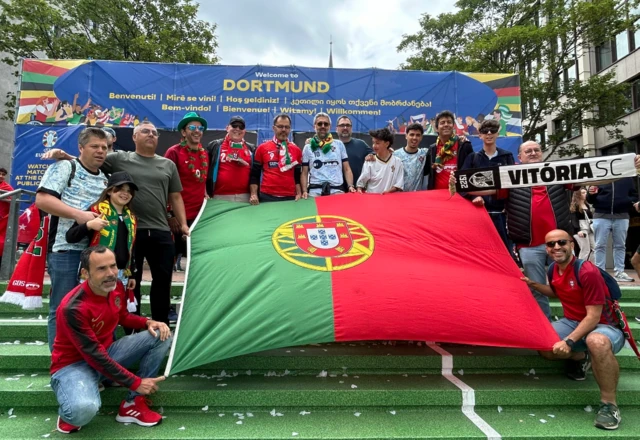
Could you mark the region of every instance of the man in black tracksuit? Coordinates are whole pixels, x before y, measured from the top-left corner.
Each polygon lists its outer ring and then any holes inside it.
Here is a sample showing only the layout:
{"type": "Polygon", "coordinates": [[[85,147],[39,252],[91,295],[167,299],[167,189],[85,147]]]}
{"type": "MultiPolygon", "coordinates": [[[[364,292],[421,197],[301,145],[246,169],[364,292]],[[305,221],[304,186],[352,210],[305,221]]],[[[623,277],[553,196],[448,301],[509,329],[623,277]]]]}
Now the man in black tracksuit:
{"type": "MultiPolygon", "coordinates": [[[[463,170],[508,165],[514,165],[515,161],[512,153],[506,150],[497,147],[496,142],[500,129],[500,125],[498,121],[494,120],[484,120],[479,129],[479,135],[483,142],[483,149],[477,152],[471,153],[466,159],[461,169],[463,170]]],[[[505,199],[498,199],[495,195],[475,196],[468,194],[463,194],[464,197],[472,201],[475,206],[484,206],[492,219],[493,223],[503,242],[511,254],[513,253],[512,244],[507,235],[505,207],[505,199]]]]}

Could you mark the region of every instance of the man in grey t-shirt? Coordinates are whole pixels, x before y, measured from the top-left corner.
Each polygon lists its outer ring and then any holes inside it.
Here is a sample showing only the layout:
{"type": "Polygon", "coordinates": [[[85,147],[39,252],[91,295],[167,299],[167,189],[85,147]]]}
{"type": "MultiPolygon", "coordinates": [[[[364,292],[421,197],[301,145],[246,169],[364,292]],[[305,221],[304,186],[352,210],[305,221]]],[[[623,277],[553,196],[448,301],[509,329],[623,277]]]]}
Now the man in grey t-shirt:
{"type": "Polygon", "coordinates": [[[136,282],[135,295],[140,305],[140,288],[144,258],[148,262],[152,276],[152,281],[150,293],[152,319],[169,324],[170,296],[174,257],[174,246],[172,232],[180,239],[185,235],[189,235],[184,205],[181,195],[182,187],[176,165],[170,160],[155,154],[158,143],[158,132],[154,124],[144,122],[134,128],[133,137],[136,148],[134,152],[117,151],[108,155],[103,167],[106,172],[126,171],[133,177],[139,189],[132,202],[132,209],[138,218],[137,232],[134,252],[136,267],[136,282]],[[167,207],[169,203],[180,227],[171,232],[167,217],[167,207]]]}

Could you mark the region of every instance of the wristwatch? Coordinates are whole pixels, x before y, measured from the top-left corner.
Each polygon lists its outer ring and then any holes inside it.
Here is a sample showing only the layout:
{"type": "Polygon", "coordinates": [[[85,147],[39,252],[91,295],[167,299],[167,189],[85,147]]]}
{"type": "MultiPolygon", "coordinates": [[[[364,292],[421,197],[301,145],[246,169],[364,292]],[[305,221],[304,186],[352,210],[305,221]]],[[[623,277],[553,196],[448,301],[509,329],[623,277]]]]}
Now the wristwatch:
{"type": "Polygon", "coordinates": [[[572,339],[567,338],[564,340],[567,345],[568,345],[571,350],[573,350],[575,343],[572,339]]]}

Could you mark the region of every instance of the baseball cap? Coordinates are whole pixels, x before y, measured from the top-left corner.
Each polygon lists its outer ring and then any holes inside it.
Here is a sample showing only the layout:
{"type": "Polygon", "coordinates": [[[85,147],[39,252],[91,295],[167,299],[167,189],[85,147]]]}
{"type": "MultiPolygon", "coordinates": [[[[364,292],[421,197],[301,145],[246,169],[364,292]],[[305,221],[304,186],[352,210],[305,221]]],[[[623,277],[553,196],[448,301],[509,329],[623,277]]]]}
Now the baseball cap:
{"type": "Polygon", "coordinates": [[[119,186],[124,184],[128,184],[133,190],[138,191],[138,187],[134,182],[130,174],[124,171],[118,171],[120,172],[115,172],[109,177],[107,187],[109,188],[119,186]]]}
{"type": "Polygon", "coordinates": [[[234,116],[230,118],[229,125],[233,124],[234,123],[242,123],[244,127],[245,126],[246,126],[245,120],[240,116],[234,116]]]}

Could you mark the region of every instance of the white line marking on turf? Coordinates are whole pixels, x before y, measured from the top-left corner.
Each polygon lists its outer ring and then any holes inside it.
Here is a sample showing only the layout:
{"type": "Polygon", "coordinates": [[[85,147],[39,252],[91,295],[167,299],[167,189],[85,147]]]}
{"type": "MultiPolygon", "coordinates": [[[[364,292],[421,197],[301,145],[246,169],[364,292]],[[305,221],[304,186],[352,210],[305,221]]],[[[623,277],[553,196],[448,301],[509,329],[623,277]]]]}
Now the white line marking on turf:
{"type": "Polygon", "coordinates": [[[442,356],[442,375],[461,390],[463,399],[462,410],[463,414],[486,435],[488,440],[499,440],[503,437],[475,412],[475,391],[467,384],[453,375],[452,371],[453,367],[453,355],[433,342],[426,342],[426,345],[442,356]]]}
{"type": "Polygon", "coordinates": [[[188,276],[191,262],[191,233],[195,228],[206,206],[209,199],[206,199],[204,203],[203,203],[197,216],[190,228],[190,233],[187,237],[187,265],[184,272],[185,276],[183,284],[183,290],[180,303],[181,305],[175,330],[174,332],[172,344],[164,374],[165,377],[169,377],[172,365],[178,338],[178,335],[180,327],[182,313],[185,308],[185,295],[186,293],[188,276]]]}

